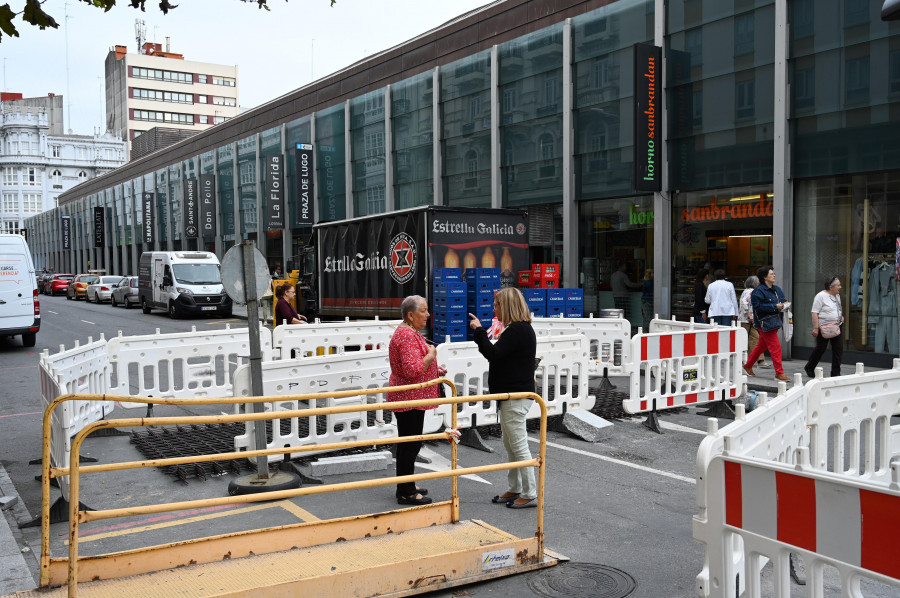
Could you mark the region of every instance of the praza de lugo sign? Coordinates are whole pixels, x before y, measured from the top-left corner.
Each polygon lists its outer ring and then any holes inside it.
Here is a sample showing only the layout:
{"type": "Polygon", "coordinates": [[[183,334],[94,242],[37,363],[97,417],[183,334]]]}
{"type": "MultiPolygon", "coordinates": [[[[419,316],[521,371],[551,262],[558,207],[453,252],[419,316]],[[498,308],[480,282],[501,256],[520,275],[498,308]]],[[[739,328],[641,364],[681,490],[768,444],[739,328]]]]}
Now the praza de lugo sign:
{"type": "Polygon", "coordinates": [[[634,121],[635,125],[634,144],[634,186],[636,190],[657,192],[661,190],[661,172],[659,158],[661,147],[661,137],[656,135],[659,130],[661,111],[660,101],[661,75],[661,48],[647,44],[634,44],[634,121]]]}

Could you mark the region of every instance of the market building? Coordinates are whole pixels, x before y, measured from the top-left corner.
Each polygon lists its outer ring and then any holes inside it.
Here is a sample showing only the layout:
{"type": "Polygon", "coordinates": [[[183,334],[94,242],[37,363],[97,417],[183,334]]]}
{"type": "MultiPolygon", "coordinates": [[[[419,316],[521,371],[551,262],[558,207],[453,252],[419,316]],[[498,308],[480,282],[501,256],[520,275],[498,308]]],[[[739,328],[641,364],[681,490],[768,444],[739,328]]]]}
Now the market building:
{"type": "Polygon", "coordinates": [[[634,326],[642,326],[640,283],[653,276],[653,312],[685,318],[690,315],[697,271],[723,268],[739,290],[756,269],[770,263],[794,308],[795,335],[788,349],[802,358],[812,350],[808,309],[825,278],[842,277],[847,359],[885,365],[898,352],[895,239],[900,233],[900,30],[900,24],[879,21],[880,0],[762,0],[728,3],[712,0],[620,0],[612,2],[568,0],[503,0],[486,6],[115,171],[61,195],[59,209],[28,221],[35,253],[69,260],[76,271],[89,261],[131,274],[142,251],[208,248],[221,254],[241,238],[255,239],[271,264],[290,264],[313,222],[348,218],[426,204],[528,208],[532,262],[559,262],[564,286],[585,288],[585,313],[614,305],[609,278],[623,266],[633,286],[627,314],[634,326]],[[287,166],[288,227],[271,231],[264,228],[266,166],[272,156],[281,156],[287,166]],[[185,235],[183,202],[185,182],[194,179],[212,195],[214,225],[194,239],[185,235]],[[93,208],[104,208],[107,243],[94,249],[93,208]],[[297,177],[298,154],[312,160],[312,179],[297,177]],[[62,249],[62,221],[70,217],[72,251],[62,249]],[[297,207],[312,192],[312,214],[297,207]]]}

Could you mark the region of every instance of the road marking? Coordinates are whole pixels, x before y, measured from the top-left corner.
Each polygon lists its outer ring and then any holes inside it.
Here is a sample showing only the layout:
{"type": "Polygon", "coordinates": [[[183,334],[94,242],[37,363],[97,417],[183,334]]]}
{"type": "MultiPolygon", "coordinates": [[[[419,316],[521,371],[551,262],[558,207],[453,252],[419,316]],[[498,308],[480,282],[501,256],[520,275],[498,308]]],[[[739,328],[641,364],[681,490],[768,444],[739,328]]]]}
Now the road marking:
{"type": "Polygon", "coordinates": [[[276,503],[283,508],[296,516],[304,522],[320,521],[320,518],[313,515],[306,510],[299,506],[289,500],[286,500],[276,503]]]}
{"type": "MultiPolygon", "coordinates": [[[[99,529],[112,529],[113,531],[104,532],[100,531],[96,533],[80,528],[79,533],[79,543],[89,542],[101,539],[178,526],[203,521],[278,507],[282,507],[298,516],[301,516],[284,504],[291,501],[285,500],[274,503],[268,503],[233,509],[222,512],[217,512],[174,520],[171,520],[181,516],[176,513],[169,513],[150,519],[156,521],[165,519],[169,520],[154,524],[131,527],[132,524],[122,524],[127,529],[114,529],[121,526],[106,526],[99,529]]],[[[306,515],[314,518],[310,520],[318,520],[301,508],[306,515]]],[[[197,513],[197,509],[185,513],[197,513]]],[[[227,508],[227,505],[218,508],[227,508]]],[[[68,545],[68,540],[64,543],[68,545]]]]}
{"type": "MultiPolygon", "coordinates": [[[[551,447],[556,448],[573,453],[624,466],[686,482],[696,484],[695,479],[680,475],[652,468],[594,453],[569,447],[549,441],[546,444],[551,447]]],[[[537,438],[529,437],[528,439],[535,443],[541,442],[537,438]]]]}
{"type": "Polygon", "coordinates": [[[81,320],[82,322],[87,323],[93,325],[97,325],[93,322],[84,320],[81,320]]]}
{"type": "Polygon", "coordinates": [[[50,313],[56,315],[58,315],[58,312],[55,312],[51,310],[46,310],[50,313]]]}
{"type": "MultiPolygon", "coordinates": [[[[706,436],[707,432],[703,430],[696,429],[678,424],[663,421],[659,421],[660,427],[666,429],[706,436]]],[[[625,421],[639,424],[643,424],[643,421],[639,419],[629,419],[625,421]]]]}
{"type": "Polygon", "coordinates": [[[21,413],[4,415],[0,415],[0,418],[4,418],[21,416],[25,416],[39,414],[43,413],[41,412],[29,412],[27,413],[21,413]]]}
{"type": "MultiPolygon", "coordinates": [[[[431,460],[431,464],[417,462],[415,465],[420,468],[433,471],[449,471],[451,467],[449,459],[441,455],[429,448],[423,446],[420,450],[421,455],[431,460]]],[[[473,474],[468,474],[461,477],[486,484],[492,485],[492,483],[477,475],[473,474]]]]}

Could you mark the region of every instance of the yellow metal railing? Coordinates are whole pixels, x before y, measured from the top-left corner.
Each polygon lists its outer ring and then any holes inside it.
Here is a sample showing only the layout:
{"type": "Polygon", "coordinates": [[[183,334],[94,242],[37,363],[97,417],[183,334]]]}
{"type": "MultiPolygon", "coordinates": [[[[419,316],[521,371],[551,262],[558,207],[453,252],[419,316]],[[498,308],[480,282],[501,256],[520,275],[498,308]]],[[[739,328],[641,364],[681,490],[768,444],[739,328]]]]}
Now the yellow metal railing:
{"type": "MultiPolygon", "coordinates": [[[[50,479],[69,475],[69,509],[68,596],[77,597],[79,524],[85,522],[229,504],[258,502],[431,479],[451,478],[451,522],[459,521],[458,476],[517,468],[538,467],[538,487],[536,537],[541,555],[544,551],[543,510],[545,474],[547,408],[544,400],[539,394],[522,392],[459,397],[452,381],[444,377],[424,383],[397,387],[384,387],[302,395],[189,399],[172,399],[90,394],[73,394],[57,397],[48,405],[43,418],[41,534],[41,587],[50,586],[50,479]],[[541,411],[539,456],[529,460],[457,469],[457,444],[451,441],[451,470],[252,494],[105,510],[79,511],[80,474],[285,454],[451,438],[449,431],[407,437],[383,438],[306,446],[254,450],[84,466],[80,466],[78,456],[84,439],[98,429],[189,424],[215,424],[263,421],[436,405],[528,398],[537,400],[541,411]],[[425,388],[441,383],[448,384],[453,396],[435,399],[327,407],[287,411],[225,415],[136,418],[98,421],[88,424],[72,438],[69,467],[51,467],[51,417],[55,408],[63,402],[77,400],[111,401],[160,405],[242,404],[263,402],[306,401],[376,394],[425,388]]],[[[456,408],[451,410],[451,429],[457,429],[456,408]]],[[[97,559],[116,555],[112,554],[89,558],[97,559]]]]}

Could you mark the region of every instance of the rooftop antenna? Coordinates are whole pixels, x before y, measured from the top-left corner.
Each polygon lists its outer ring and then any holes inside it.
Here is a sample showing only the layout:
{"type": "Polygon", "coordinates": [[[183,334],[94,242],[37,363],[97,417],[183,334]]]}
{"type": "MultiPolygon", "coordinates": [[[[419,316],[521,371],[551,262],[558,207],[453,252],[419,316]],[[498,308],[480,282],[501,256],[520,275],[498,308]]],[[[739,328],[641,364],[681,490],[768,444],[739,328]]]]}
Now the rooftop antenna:
{"type": "Polygon", "coordinates": [[[135,19],[135,36],[137,43],[137,50],[140,55],[143,44],[146,39],[147,30],[145,21],[141,19],[135,19]]]}
{"type": "Polygon", "coordinates": [[[71,18],[68,14],[68,9],[69,3],[65,2],[65,35],[66,57],[66,84],[67,114],[66,119],[69,124],[69,133],[71,134],[72,130],[71,128],[72,124],[71,117],[71,102],[69,68],[69,57],[68,34],[68,23],[71,18]]]}

